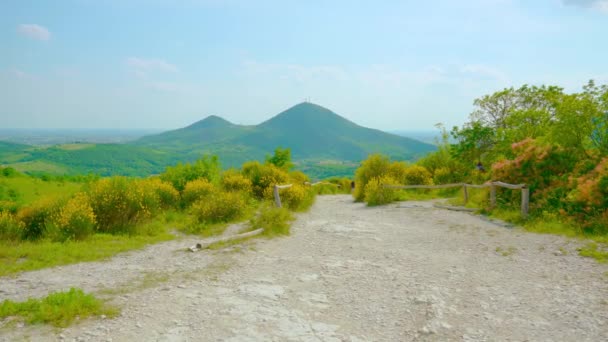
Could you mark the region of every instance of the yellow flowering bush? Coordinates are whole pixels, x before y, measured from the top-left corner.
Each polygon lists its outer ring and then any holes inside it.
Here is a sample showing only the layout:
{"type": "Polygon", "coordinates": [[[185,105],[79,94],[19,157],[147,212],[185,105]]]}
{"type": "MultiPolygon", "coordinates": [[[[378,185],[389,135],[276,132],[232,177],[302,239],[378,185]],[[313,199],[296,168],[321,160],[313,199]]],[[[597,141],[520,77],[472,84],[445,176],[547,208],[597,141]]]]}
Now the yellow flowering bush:
{"type": "Polygon", "coordinates": [[[398,183],[395,179],[387,175],[376,177],[372,178],[365,186],[365,201],[369,206],[380,205],[390,203],[397,199],[397,194],[395,189],[389,188],[384,187],[383,184],[392,185],[397,185],[398,183]]]}
{"type": "Polygon", "coordinates": [[[402,181],[406,185],[431,185],[433,182],[432,175],[425,167],[417,165],[413,165],[406,168],[403,177],[404,177],[402,181]]]}
{"type": "Polygon", "coordinates": [[[310,182],[310,180],[308,176],[301,171],[293,171],[289,173],[290,182],[292,183],[299,184],[303,184],[306,182],[310,182]]]}
{"type": "Polygon", "coordinates": [[[150,217],[158,211],[160,207],[158,196],[144,181],[138,180],[131,180],[124,177],[112,177],[102,179],[92,184],[87,193],[90,199],[90,203],[97,220],[99,231],[112,233],[129,231],[135,224],[144,220],[150,217]]]}
{"type": "Polygon", "coordinates": [[[24,224],[17,219],[14,215],[7,211],[0,211],[0,240],[9,241],[15,241],[20,240],[22,235],[24,224]]]}
{"type": "Polygon", "coordinates": [[[178,206],[180,199],[180,195],[178,191],[173,187],[171,183],[163,181],[157,178],[153,178],[140,181],[148,188],[148,195],[153,197],[153,200],[158,202],[158,206],[162,209],[174,208],[178,206]]]}
{"type": "Polygon", "coordinates": [[[227,172],[222,175],[221,184],[224,190],[229,191],[241,191],[247,193],[252,193],[252,181],[241,174],[237,172],[227,172]]]}
{"type": "Polygon", "coordinates": [[[84,193],[77,193],[61,208],[55,221],[56,224],[63,239],[77,240],[81,240],[93,234],[96,224],[96,218],[90,203],[88,196],[84,193]]]}
{"type": "Polygon", "coordinates": [[[391,164],[389,158],[383,155],[377,154],[373,154],[368,157],[356,171],[355,176],[356,187],[354,193],[355,200],[359,202],[365,200],[367,183],[374,178],[380,177],[388,173],[390,165],[391,164]]]}
{"type": "Polygon", "coordinates": [[[55,198],[49,197],[45,197],[33,203],[29,206],[20,208],[17,214],[17,219],[23,223],[22,238],[28,240],[35,240],[41,238],[46,234],[50,224],[52,223],[52,219],[61,208],[61,201],[55,198]]]}
{"type": "Polygon", "coordinates": [[[217,190],[215,186],[207,180],[203,178],[200,178],[187,183],[182,194],[182,200],[184,207],[189,207],[193,203],[200,200],[209,198],[213,194],[217,192],[217,190]]]}
{"type": "Polygon", "coordinates": [[[252,183],[253,189],[253,194],[258,198],[273,199],[273,189],[274,185],[278,184],[280,185],[289,183],[290,179],[288,173],[273,164],[265,164],[263,165],[256,161],[243,164],[243,175],[249,179],[252,183]]]}
{"type": "Polygon", "coordinates": [[[213,198],[207,198],[201,199],[193,203],[190,209],[190,212],[199,223],[209,223],[228,222],[241,217],[246,210],[246,203],[240,193],[236,192],[229,192],[219,191],[214,194],[213,198]]]}
{"type": "Polygon", "coordinates": [[[314,197],[313,189],[309,187],[300,184],[294,183],[291,187],[280,190],[280,194],[282,205],[292,210],[303,210],[308,208],[312,204],[314,197]]]}

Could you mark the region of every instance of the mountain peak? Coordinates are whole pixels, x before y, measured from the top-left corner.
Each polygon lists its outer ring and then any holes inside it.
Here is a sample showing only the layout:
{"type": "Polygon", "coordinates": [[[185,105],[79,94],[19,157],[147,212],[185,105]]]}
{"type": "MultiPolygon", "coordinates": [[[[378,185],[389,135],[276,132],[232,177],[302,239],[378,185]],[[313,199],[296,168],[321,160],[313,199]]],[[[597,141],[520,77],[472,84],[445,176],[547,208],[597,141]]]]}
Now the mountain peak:
{"type": "Polygon", "coordinates": [[[232,126],[234,125],[230,122],[218,116],[214,115],[211,115],[207,117],[206,118],[194,123],[187,127],[188,128],[214,128],[232,126]]]}
{"type": "Polygon", "coordinates": [[[293,127],[322,127],[329,128],[335,126],[340,126],[344,125],[351,126],[356,126],[355,124],[326,108],[316,104],[308,102],[302,102],[278,114],[272,118],[259,125],[263,127],[275,127],[275,128],[288,126],[293,127]]]}

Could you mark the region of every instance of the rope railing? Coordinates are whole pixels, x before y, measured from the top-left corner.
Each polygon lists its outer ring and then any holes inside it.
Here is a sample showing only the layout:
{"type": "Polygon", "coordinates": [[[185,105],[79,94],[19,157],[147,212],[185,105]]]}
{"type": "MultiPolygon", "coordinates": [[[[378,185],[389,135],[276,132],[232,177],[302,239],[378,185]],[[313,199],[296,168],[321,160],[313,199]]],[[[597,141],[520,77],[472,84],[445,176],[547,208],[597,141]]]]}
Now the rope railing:
{"type": "Polygon", "coordinates": [[[468,188],[490,188],[490,202],[493,209],[496,205],[496,187],[501,187],[516,190],[521,190],[521,214],[524,218],[528,216],[529,206],[529,189],[526,184],[511,184],[498,181],[492,181],[482,184],[477,184],[457,183],[437,185],[395,185],[383,184],[383,187],[397,189],[440,189],[447,188],[462,187],[463,189],[465,203],[469,200],[468,192],[468,188]]]}

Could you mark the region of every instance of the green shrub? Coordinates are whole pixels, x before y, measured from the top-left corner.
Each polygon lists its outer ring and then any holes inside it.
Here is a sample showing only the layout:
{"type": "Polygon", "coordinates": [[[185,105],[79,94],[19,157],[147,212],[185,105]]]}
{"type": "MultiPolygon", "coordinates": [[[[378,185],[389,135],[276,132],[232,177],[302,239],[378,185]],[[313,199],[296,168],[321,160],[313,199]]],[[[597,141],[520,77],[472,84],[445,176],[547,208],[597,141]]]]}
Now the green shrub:
{"type": "Polygon", "coordinates": [[[372,178],[365,186],[365,202],[370,206],[380,205],[390,203],[397,199],[397,191],[391,188],[387,188],[382,185],[386,184],[389,185],[394,185],[398,184],[396,180],[386,174],[385,176],[377,177],[372,178]]]}
{"type": "Polygon", "coordinates": [[[78,193],[67,202],[60,210],[57,217],[54,221],[59,231],[62,240],[81,240],[93,234],[96,226],[96,219],[88,197],[85,193],[78,193]]]}
{"type": "Polygon", "coordinates": [[[434,170],[433,179],[434,184],[448,184],[454,182],[454,180],[452,172],[449,168],[445,167],[441,167],[434,170]]]}
{"type": "Polygon", "coordinates": [[[262,207],[258,216],[251,220],[251,226],[255,229],[263,228],[264,232],[263,235],[271,237],[281,235],[290,235],[290,225],[294,218],[291,212],[285,208],[278,208],[268,205],[262,207]]]}
{"type": "Polygon", "coordinates": [[[175,189],[181,192],[183,191],[187,183],[194,180],[203,178],[212,183],[216,183],[219,179],[221,169],[218,157],[216,156],[204,156],[203,158],[196,161],[194,163],[178,164],[172,167],[168,167],[160,176],[161,180],[171,183],[175,189]]]}
{"type": "Polygon", "coordinates": [[[15,171],[17,170],[11,167],[3,167],[5,168],[0,167],[0,176],[3,176],[8,178],[10,177],[14,177],[19,175],[19,172],[15,171]]]}
{"type": "Polygon", "coordinates": [[[210,196],[218,191],[214,185],[205,179],[197,179],[187,183],[183,191],[182,196],[182,202],[184,207],[189,207],[193,203],[200,200],[212,198],[210,196]]]}
{"type": "Polygon", "coordinates": [[[228,222],[242,217],[246,211],[247,204],[242,193],[217,191],[212,198],[207,198],[196,201],[190,208],[190,212],[198,223],[211,223],[228,222]]]}
{"type": "Polygon", "coordinates": [[[23,223],[16,219],[13,214],[5,211],[0,211],[0,240],[11,241],[17,241],[21,239],[22,234],[24,226],[23,223]]]}

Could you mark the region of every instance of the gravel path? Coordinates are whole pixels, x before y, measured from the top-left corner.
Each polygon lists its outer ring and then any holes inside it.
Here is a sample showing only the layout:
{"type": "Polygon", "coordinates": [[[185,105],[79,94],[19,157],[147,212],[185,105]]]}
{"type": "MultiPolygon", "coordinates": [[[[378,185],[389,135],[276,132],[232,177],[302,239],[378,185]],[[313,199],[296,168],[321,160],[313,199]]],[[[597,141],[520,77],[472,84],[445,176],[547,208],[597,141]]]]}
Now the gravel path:
{"type": "Polygon", "coordinates": [[[14,278],[0,278],[0,299],[21,299],[75,286],[99,294],[122,308],[122,315],[113,319],[91,319],[62,330],[43,326],[0,328],[0,341],[27,340],[158,341],[559,341],[608,341],[608,266],[577,256],[576,249],[582,243],[555,236],[530,234],[517,229],[508,229],[466,213],[434,208],[431,202],[406,202],[375,208],[353,203],[350,196],[320,196],[310,213],[302,214],[294,224],[291,237],[271,240],[259,240],[219,251],[183,252],[184,248],[197,241],[191,238],[159,244],[143,250],[124,254],[105,262],[86,263],[26,273],[14,278]]]}

